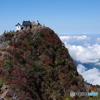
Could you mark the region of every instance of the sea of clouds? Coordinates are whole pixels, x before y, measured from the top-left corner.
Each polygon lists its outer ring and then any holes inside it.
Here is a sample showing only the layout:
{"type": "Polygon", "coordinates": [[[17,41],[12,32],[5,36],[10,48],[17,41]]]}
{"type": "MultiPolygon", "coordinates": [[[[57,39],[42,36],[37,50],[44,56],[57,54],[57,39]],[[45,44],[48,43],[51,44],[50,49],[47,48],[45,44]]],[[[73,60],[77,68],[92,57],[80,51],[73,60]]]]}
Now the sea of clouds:
{"type": "Polygon", "coordinates": [[[85,65],[84,67],[82,63],[95,63],[95,65],[100,65],[100,40],[99,35],[91,34],[87,34],[89,35],[75,35],[69,36],[71,35],[64,36],[60,36],[60,39],[63,40],[61,41],[65,43],[66,49],[67,47],[72,58],[76,61],[81,62],[81,64],[78,64],[77,67],[77,71],[83,76],[84,80],[88,80],[86,81],[94,85],[98,85],[96,84],[100,85],[100,69],[96,68],[95,67],[91,69],[87,69],[85,65]]]}

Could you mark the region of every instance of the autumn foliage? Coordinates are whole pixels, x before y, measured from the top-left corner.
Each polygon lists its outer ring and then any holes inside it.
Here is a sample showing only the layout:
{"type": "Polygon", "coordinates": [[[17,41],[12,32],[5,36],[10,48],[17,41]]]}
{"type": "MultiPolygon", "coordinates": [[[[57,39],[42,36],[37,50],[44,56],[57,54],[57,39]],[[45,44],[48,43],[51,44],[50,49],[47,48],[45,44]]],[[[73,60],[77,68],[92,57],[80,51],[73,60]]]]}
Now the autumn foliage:
{"type": "Polygon", "coordinates": [[[45,27],[46,28],[36,28],[38,29],[23,31],[14,33],[13,34],[8,42],[7,40],[8,45],[4,47],[1,54],[0,55],[0,78],[4,77],[6,80],[6,82],[2,82],[1,87],[0,85],[1,88],[4,83],[9,84],[10,88],[10,90],[8,94],[7,93],[7,97],[12,98],[14,95],[18,97],[18,100],[54,100],[54,99],[58,100],[62,100],[67,96],[69,96],[67,91],[72,89],[76,91],[85,91],[85,88],[83,88],[84,84],[82,82],[83,79],[79,80],[79,75],[76,69],[76,67],[72,59],[69,54],[67,49],[63,46],[61,41],[55,32],[49,28],[45,27]],[[4,55],[3,52],[7,52],[4,55]]]}

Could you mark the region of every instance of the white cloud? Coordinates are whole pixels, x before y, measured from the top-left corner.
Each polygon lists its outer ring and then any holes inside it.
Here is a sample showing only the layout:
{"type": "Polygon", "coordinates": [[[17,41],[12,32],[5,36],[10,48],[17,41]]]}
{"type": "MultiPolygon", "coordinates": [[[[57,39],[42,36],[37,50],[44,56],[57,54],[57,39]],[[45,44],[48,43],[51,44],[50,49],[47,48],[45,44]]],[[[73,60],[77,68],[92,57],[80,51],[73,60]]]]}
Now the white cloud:
{"type": "Polygon", "coordinates": [[[100,85],[100,70],[96,68],[90,69],[88,70],[85,68],[86,67],[80,64],[77,66],[77,68],[78,72],[83,76],[84,80],[88,80],[86,81],[94,85],[98,85],[96,84],[100,85]]]}
{"type": "Polygon", "coordinates": [[[67,48],[68,48],[70,54],[74,60],[79,61],[82,63],[86,63],[93,62],[93,63],[98,61],[100,58],[100,45],[96,44],[95,44],[91,46],[85,46],[87,47],[73,45],[67,44],[67,42],[64,42],[66,47],[67,48]]]}
{"type": "Polygon", "coordinates": [[[68,42],[73,42],[76,41],[74,42],[78,41],[82,41],[89,40],[91,38],[89,37],[88,37],[85,35],[81,36],[61,36],[60,39],[65,42],[65,41],[68,42]]]}
{"type": "Polygon", "coordinates": [[[81,74],[87,70],[82,64],[79,64],[77,67],[78,72],[81,74]]]}
{"type": "Polygon", "coordinates": [[[96,43],[100,44],[100,38],[97,38],[96,41],[96,43]]]}
{"type": "Polygon", "coordinates": [[[98,63],[95,63],[95,65],[100,65],[100,62],[96,62],[98,63]]]}

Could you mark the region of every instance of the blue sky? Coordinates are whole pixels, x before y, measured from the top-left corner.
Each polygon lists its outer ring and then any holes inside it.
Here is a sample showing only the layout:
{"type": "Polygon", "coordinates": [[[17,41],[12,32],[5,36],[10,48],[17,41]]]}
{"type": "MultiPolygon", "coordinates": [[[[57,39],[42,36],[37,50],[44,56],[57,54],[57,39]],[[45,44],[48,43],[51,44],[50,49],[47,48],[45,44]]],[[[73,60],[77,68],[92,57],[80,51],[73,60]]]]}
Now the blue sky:
{"type": "Polygon", "coordinates": [[[86,34],[93,33],[91,34],[100,33],[100,0],[1,0],[0,3],[0,33],[1,35],[4,31],[5,30],[15,30],[15,24],[20,23],[22,23],[23,20],[28,20],[33,21],[31,20],[37,21],[38,19],[40,23],[45,25],[53,29],[59,35],[72,34],[72,33],[77,34],[81,34],[85,33],[86,34]]]}

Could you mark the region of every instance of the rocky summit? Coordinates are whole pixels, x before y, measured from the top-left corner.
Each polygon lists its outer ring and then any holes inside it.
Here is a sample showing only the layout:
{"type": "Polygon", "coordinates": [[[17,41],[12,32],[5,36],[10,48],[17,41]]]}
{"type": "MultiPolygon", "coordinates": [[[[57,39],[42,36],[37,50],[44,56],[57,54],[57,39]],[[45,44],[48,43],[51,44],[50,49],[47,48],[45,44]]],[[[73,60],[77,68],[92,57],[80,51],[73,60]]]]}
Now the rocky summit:
{"type": "Polygon", "coordinates": [[[9,32],[5,33],[0,36],[0,98],[2,98],[5,100],[88,100],[83,98],[86,98],[84,97],[70,96],[70,91],[79,92],[86,91],[84,84],[84,81],[81,75],[79,75],[77,71],[76,66],[67,49],[61,41],[60,39],[54,31],[47,27],[39,27],[30,29],[26,30],[23,30],[15,32],[9,32]]]}

